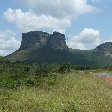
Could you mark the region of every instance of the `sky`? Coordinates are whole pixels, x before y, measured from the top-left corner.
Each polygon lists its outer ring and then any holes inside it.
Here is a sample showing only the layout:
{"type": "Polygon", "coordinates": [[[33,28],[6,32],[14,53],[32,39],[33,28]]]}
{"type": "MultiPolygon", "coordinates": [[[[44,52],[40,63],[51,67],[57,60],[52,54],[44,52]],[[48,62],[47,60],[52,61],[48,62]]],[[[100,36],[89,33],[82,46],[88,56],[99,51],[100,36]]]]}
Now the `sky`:
{"type": "Polygon", "coordinates": [[[67,45],[71,48],[76,49],[86,50],[93,49],[100,44],[105,42],[109,42],[112,41],[112,0],[0,0],[0,54],[1,56],[5,56],[17,50],[20,46],[22,37],[21,34],[24,33],[31,31],[43,31],[51,33],[54,31],[57,31],[61,33],[64,33],[66,36],[67,45]]]}

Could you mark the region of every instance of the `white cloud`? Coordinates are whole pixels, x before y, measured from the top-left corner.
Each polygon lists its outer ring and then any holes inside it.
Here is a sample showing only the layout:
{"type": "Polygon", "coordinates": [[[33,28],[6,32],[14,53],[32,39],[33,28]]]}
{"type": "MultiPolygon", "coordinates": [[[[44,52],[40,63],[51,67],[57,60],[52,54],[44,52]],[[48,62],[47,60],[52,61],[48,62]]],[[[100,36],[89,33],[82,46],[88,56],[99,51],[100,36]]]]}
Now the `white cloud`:
{"type": "Polygon", "coordinates": [[[91,48],[86,48],[87,46],[90,47],[90,46],[95,47],[101,43],[100,34],[101,33],[97,30],[89,28],[85,28],[84,30],[79,33],[79,34],[72,37],[67,43],[69,46],[70,47],[76,49],[89,49],[91,48]]]}
{"type": "Polygon", "coordinates": [[[12,31],[8,30],[6,31],[0,31],[0,55],[6,55],[16,50],[20,47],[20,44],[21,42],[15,39],[16,34],[12,31]]]}
{"type": "Polygon", "coordinates": [[[74,49],[86,50],[87,49],[84,45],[83,43],[79,42],[76,41],[75,38],[70,39],[67,43],[68,47],[74,49]]]}
{"type": "Polygon", "coordinates": [[[7,55],[12,53],[14,51],[10,50],[0,50],[0,56],[7,56],[7,55]]]}
{"type": "Polygon", "coordinates": [[[77,41],[78,41],[82,43],[87,43],[85,44],[91,43],[97,45],[100,43],[100,37],[99,39],[100,33],[98,30],[87,28],[85,28],[79,35],[77,41]]]}
{"type": "Polygon", "coordinates": [[[27,4],[28,8],[30,8],[36,12],[37,14],[41,14],[50,15],[54,17],[59,17],[57,18],[64,17],[78,16],[80,15],[87,12],[91,12],[95,9],[92,6],[87,3],[87,0],[46,0],[48,1],[44,0],[20,0],[23,2],[26,4],[27,4]]]}
{"type": "Polygon", "coordinates": [[[12,10],[14,9],[9,8],[4,14],[5,19],[10,23],[14,23],[20,30],[24,31],[39,30],[44,28],[47,29],[51,29],[59,31],[63,31],[68,27],[70,26],[71,22],[70,20],[66,18],[64,19],[65,18],[60,19],[54,18],[53,17],[48,15],[46,16],[47,15],[42,15],[38,16],[34,13],[30,11],[26,12],[22,12],[22,10],[20,9],[12,10]]]}
{"type": "Polygon", "coordinates": [[[25,32],[33,30],[41,30],[46,29],[51,30],[55,31],[54,30],[62,32],[66,31],[67,28],[71,26],[71,21],[76,19],[81,15],[90,12],[96,12],[97,9],[96,8],[92,6],[87,3],[87,0],[46,0],[19,0],[20,3],[24,4],[24,7],[27,8],[28,11],[24,11],[21,9],[16,9],[14,10],[10,8],[5,12],[4,11],[4,16],[7,21],[7,22],[15,24],[22,32],[25,31],[25,32]]]}

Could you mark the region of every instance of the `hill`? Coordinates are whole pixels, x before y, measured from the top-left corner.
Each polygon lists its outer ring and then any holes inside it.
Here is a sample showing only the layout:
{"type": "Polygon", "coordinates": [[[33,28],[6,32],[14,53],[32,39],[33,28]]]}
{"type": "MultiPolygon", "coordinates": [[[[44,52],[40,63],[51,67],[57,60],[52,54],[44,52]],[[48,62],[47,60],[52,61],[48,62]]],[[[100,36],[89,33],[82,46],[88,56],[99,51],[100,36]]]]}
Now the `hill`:
{"type": "Polygon", "coordinates": [[[77,50],[71,49],[67,47],[65,39],[65,35],[58,32],[53,32],[53,34],[50,34],[46,32],[38,31],[30,31],[32,32],[24,33],[22,35],[22,40],[21,45],[19,49],[13,53],[7,56],[6,59],[10,60],[12,62],[21,61],[19,62],[24,62],[29,64],[34,63],[43,64],[41,63],[56,64],[69,63],[79,65],[86,65],[98,67],[111,66],[112,66],[112,42],[107,42],[100,45],[95,48],[96,49],[90,50],[77,50]]]}

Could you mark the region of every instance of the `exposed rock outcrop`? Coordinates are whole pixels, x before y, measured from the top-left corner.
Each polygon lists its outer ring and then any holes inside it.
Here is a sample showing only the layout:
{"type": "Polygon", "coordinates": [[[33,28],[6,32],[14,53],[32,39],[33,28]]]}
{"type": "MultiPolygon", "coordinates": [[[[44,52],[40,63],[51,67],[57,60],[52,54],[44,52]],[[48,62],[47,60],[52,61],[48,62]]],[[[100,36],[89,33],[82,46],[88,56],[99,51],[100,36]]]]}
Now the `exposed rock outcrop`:
{"type": "Polygon", "coordinates": [[[65,35],[58,32],[53,32],[53,34],[49,36],[47,45],[52,48],[55,49],[67,49],[68,48],[66,44],[65,37],[65,35]]]}
{"type": "Polygon", "coordinates": [[[65,35],[58,32],[53,32],[53,34],[45,33],[47,32],[37,31],[30,31],[32,32],[24,33],[22,35],[22,41],[21,43],[20,50],[27,49],[33,47],[39,47],[37,48],[44,46],[45,46],[55,49],[66,49],[68,48],[66,44],[65,37],[65,35]]]}
{"type": "Polygon", "coordinates": [[[102,44],[98,45],[100,46],[97,46],[96,50],[97,49],[101,51],[108,51],[112,50],[112,42],[106,42],[102,44]]]}
{"type": "Polygon", "coordinates": [[[47,37],[48,38],[50,34],[46,33],[47,32],[35,31],[30,31],[32,32],[24,33],[22,35],[22,39],[20,49],[26,49],[30,48],[34,46],[40,47],[44,45],[46,45],[47,41],[47,37]]]}
{"type": "Polygon", "coordinates": [[[97,46],[95,50],[96,50],[107,56],[111,56],[112,58],[112,42],[106,42],[102,44],[101,44],[98,46],[97,46]]]}

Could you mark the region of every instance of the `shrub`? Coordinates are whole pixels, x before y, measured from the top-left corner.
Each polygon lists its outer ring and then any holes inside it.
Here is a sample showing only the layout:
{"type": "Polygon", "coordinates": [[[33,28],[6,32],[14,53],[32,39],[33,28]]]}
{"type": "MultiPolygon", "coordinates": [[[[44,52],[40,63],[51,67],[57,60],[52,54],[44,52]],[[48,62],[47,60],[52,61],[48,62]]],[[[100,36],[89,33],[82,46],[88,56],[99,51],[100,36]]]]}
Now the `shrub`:
{"type": "Polygon", "coordinates": [[[35,80],[31,79],[27,79],[26,81],[26,85],[29,86],[34,86],[35,84],[35,80]]]}
{"type": "Polygon", "coordinates": [[[61,65],[59,68],[58,72],[63,73],[70,72],[71,70],[71,65],[68,63],[64,63],[66,64],[61,65]]]}
{"type": "Polygon", "coordinates": [[[48,65],[40,65],[37,67],[36,74],[37,75],[44,76],[48,76],[48,75],[50,72],[51,71],[48,65]]]}
{"type": "Polygon", "coordinates": [[[26,66],[24,70],[24,74],[29,74],[31,70],[32,69],[28,66],[26,66]]]}

